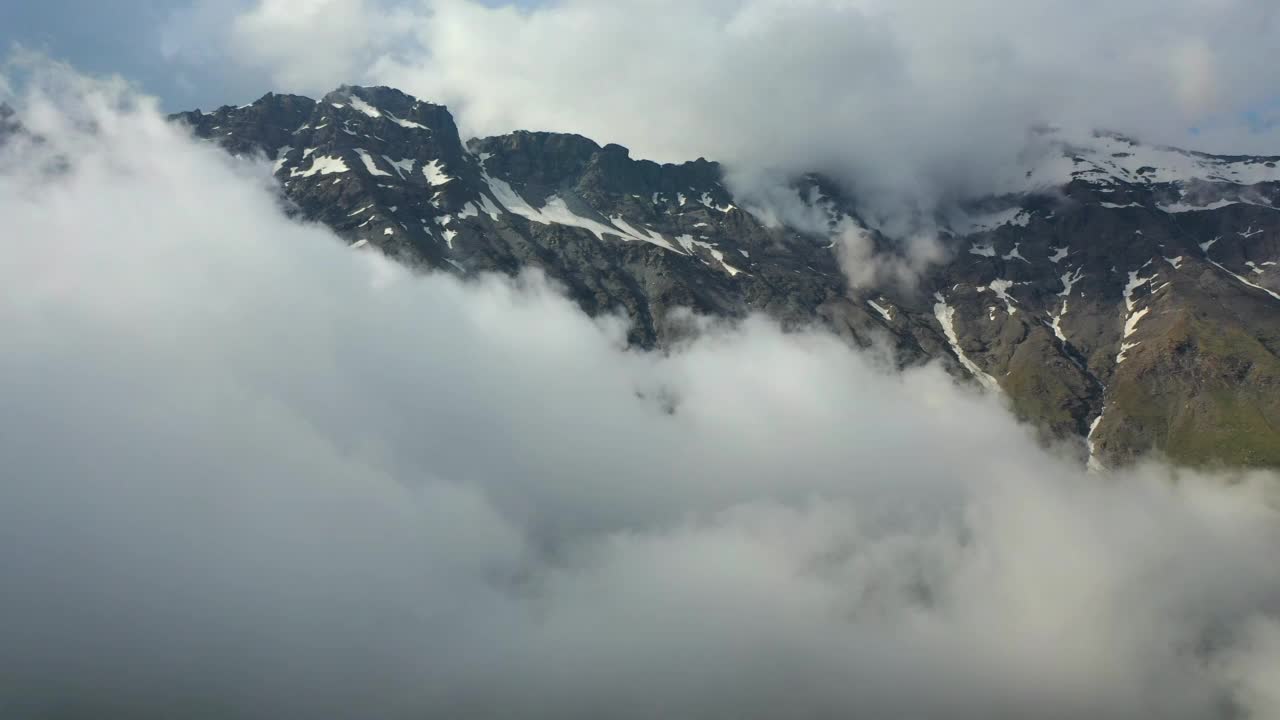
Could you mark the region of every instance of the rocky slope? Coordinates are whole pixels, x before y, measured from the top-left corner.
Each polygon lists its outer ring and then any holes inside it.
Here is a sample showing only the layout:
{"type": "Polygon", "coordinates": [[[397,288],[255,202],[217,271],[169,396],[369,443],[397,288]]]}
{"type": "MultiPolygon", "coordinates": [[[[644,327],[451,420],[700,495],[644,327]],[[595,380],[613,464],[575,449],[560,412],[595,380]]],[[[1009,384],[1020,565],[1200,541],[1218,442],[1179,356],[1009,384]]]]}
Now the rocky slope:
{"type": "Polygon", "coordinates": [[[897,245],[860,218],[856,201],[819,175],[790,181],[812,220],[803,227],[772,226],[737,205],[718,164],[701,159],[676,165],[633,159],[625,148],[567,134],[524,132],[463,142],[448,110],[387,88],[343,87],[320,100],[271,93],[251,105],[177,115],[194,133],[238,154],[262,154],[272,160],[284,193],[300,215],[328,225],[355,247],[380,250],[408,263],[465,274],[543,268],[589,313],[623,311],[634,321],[630,340],[640,346],[662,346],[678,338],[684,326],[676,308],[731,318],[762,311],[790,324],[821,322],[861,346],[887,340],[903,365],[939,359],[957,374],[1005,393],[1015,412],[1040,426],[1047,439],[1073,438],[1096,465],[1110,466],[1156,452],[1183,464],[1280,465],[1280,158],[1222,157],[1145,146],[1120,136],[1099,135],[1074,144],[1054,140],[1052,150],[1031,162],[1008,193],[936,219],[946,254],[914,288],[897,283],[852,287],[841,269],[838,238],[853,229],[887,253],[897,245]]]}

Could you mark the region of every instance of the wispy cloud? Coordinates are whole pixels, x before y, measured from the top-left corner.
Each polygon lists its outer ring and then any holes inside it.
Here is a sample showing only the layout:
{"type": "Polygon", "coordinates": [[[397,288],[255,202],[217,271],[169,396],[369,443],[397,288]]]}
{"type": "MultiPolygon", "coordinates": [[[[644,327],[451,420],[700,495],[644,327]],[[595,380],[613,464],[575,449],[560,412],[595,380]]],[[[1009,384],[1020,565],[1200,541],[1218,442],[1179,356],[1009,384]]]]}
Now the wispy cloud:
{"type": "MultiPolygon", "coordinates": [[[[237,59],[266,69],[290,87],[316,92],[333,88],[338,68],[354,80],[386,83],[456,107],[466,128],[481,134],[524,128],[572,131],[628,145],[644,156],[670,160],[706,156],[752,167],[825,170],[858,181],[859,187],[948,191],[986,179],[1021,149],[1027,128],[1041,124],[1125,131],[1156,142],[1191,143],[1187,129],[1209,117],[1242,112],[1273,96],[1280,75],[1268,58],[1280,25],[1277,9],[1252,0],[1144,0],[1126,3],[988,0],[959,4],[943,0],[837,1],[714,0],[705,2],[565,0],[537,7],[489,6],[472,0],[381,2],[374,0],[317,0],[313,12],[282,11],[288,4],[265,0],[236,21],[237,59]]],[[[1262,138],[1239,123],[1193,139],[1202,149],[1275,152],[1275,134],[1262,138]]]]}

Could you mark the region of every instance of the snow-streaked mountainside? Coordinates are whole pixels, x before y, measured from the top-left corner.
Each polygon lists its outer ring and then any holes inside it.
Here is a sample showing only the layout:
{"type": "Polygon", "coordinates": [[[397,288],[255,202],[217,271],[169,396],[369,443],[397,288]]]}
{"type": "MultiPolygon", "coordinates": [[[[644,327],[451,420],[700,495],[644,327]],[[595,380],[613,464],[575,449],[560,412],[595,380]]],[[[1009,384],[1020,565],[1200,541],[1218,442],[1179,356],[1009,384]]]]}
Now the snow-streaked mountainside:
{"type": "Polygon", "coordinates": [[[380,250],[405,262],[462,274],[539,268],[560,282],[587,313],[625,312],[632,322],[631,342],[648,348],[676,342],[690,325],[679,309],[728,318],[762,311],[788,324],[821,323],[863,347],[886,340],[902,366],[940,360],[957,374],[1003,393],[1016,413],[1040,426],[1046,439],[1074,441],[1095,466],[1116,466],[1154,451],[1186,464],[1280,465],[1280,157],[1222,157],[1148,145],[1110,133],[1073,139],[1045,130],[1000,192],[929,217],[941,250],[911,283],[894,274],[860,271],[903,252],[902,238],[887,237],[855,196],[819,174],[785,180],[795,199],[785,212],[769,213],[732,194],[719,164],[704,160],[669,165],[633,159],[625,148],[563,133],[527,132],[463,141],[448,110],[388,88],[343,87],[319,100],[272,93],[249,105],[173,116],[234,154],[262,154],[275,161],[275,175],[298,215],[330,226],[356,248],[380,250]]]}

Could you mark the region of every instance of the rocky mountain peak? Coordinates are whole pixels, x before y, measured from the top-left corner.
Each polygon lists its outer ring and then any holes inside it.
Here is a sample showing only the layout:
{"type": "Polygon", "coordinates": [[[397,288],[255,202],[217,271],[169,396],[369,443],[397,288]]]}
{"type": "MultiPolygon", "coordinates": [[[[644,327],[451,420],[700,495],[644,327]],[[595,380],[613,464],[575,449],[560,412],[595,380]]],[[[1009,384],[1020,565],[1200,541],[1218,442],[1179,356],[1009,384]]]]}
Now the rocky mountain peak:
{"type": "Polygon", "coordinates": [[[626,148],[571,134],[523,131],[462,142],[449,110],[389,88],[343,86],[318,101],[271,93],[251,105],[174,116],[228,151],[271,158],[283,192],[307,218],[325,223],[358,250],[379,250],[414,266],[467,275],[539,268],[550,276],[588,313],[624,313],[632,320],[631,342],[648,348],[673,343],[688,329],[677,309],[731,318],[759,311],[794,326],[822,324],[859,346],[886,345],[899,366],[939,361],[961,379],[996,391],[1049,442],[1074,442],[1096,467],[1121,464],[1153,451],[1187,464],[1280,465],[1280,174],[1275,157],[1215,156],[1147,145],[1115,133],[1068,139],[1048,128],[1037,135],[1043,142],[1000,194],[949,208],[940,219],[943,259],[925,268],[914,283],[850,283],[841,266],[840,243],[850,229],[881,253],[897,252],[897,242],[864,222],[857,195],[818,174],[779,179],[806,219],[798,223],[745,211],[726,185],[722,166],[703,159],[671,165],[633,158],[626,148]]]}

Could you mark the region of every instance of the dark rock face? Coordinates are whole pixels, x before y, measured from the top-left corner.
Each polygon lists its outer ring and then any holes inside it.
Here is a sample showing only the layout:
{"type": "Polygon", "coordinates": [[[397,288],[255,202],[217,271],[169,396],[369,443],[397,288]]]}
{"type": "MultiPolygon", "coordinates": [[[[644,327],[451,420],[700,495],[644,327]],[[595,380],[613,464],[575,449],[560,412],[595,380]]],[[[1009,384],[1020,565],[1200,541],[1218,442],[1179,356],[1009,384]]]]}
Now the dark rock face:
{"type": "Polygon", "coordinates": [[[320,100],[271,93],[248,106],[176,115],[197,134],[237,154],[260,154],[273,160],[284,193],[303,217],[325,223],[354,246],[375,248],[412,265],[465,274],[538,268],[562,284],[587,313],[625,312],[632,321],[631,342],[648,347],[668,345],[683,332],[677,308],[729,318],[762,311],[789,325],[824,324],[861,347],[887,340],[903,366],[938,359],[956,374],[1002,390],[1016,413],[1040,426],[1046,439],[1077,438],[1099,464],[1123,464],[1155,451],[1185,464],[1280,465],[1280,158],[1212,156],[1144,146],[1121,136],[1099,135],[1077,146],[1059,143],[1055,153],[1026,170],[1026,185],[939,221],[949,259],[930,268],[917,287],[852,287],[841,270],[835,239],[836,227],[858,226],[881,249],[894,244],[860,219],[855,201],[816,174],[792,182],[799,198],[828,228],[771,226],[736,205],[718,164],[701,159],[676,165],[632,159],[626,149],[574,135],[525,131],[463,142],[448,110],[388,88],[342,87],[320,100]]]}
{"type": "Polygon", "coordinates": [[[37,143],[43,141],[39,137],[32,135],[22,123],[19,115],[12,107],[4,103],[0,103],[0,149],[21,139],[37,143]]]}
{"type": "Polygon", "coordinates": [[[0,141],[2,141],[11,134],[17,132],[20,126],[16,117],[16,113],[11,107],[6,104],[0,103],[0,141]]]}

